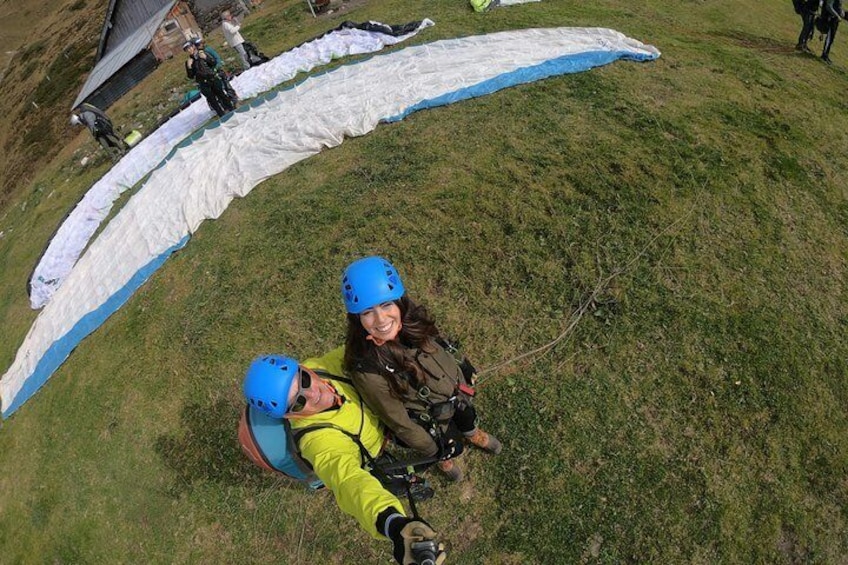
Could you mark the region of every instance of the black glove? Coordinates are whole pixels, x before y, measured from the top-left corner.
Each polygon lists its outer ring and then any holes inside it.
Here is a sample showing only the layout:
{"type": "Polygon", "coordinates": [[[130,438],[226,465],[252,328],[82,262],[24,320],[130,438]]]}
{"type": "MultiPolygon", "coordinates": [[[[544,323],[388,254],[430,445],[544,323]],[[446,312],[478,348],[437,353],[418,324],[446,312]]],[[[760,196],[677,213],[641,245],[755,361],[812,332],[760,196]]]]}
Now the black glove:
{"type": "Polygon", "coordinates": [[[440,436],[435,440],[438,449],[436,455],[437,458],[441,460],[446,460],[451,459],[459,455],[463,452],[464,447],[462,442],[458,442],[452,439],[447,438],[444,436],[440,436]]]}
{"type": "Polygon", "coordinates": [[[398,517],[391,521],[389,528],[389,537],[393,544],[393,556],[400,565],[441,565],[446,559],[445,546],[436,540],[437,533],[424,521],[398,517]]]}
{"type": "Polygon", "coordinates": [[[466,384],[473,387],[476,383],[477,379],[477,370],[472,364],[468,358],[464,358],[462,362],[458,365],[466,382],[466,384]]]}

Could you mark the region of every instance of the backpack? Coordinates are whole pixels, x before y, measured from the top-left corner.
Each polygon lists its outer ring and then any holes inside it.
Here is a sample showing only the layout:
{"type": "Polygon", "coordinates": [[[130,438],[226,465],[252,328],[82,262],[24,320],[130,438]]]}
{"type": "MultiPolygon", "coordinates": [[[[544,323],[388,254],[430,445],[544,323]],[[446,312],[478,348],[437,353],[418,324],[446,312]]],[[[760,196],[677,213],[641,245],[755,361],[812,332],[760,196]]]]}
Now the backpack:
{"type": "Polygon", "coordinates": [[[250,461],[263,469],[284,475],[296,481],[303,482],[312,490],[317,490],[324,486],[314,473],[308,463],[300,457],[292,430],[287,419],[281,422],[252,407],[247,405],[240,418],[238,430],[238,437],[241,448],[250,461]]]}
{"type": "MultiPolygon", "coordinates": [[[[325,485],[314,473],[310,464],[299,455],[298,443],[302,436],[311,431],[326,428],[335,428],[349,436],[363,449],[358,437],[331,424],[320,424],[292,430],[289,421],[272,418],[260,410],[256,409],[250,405],[246,405],[239,422],[238,437],[242,450],[249,460],[261,468],[286,476],[296,481],[304,483],[312,490],[322,489],[325,485]]],[[[319,370],[314,370],[315,373],[324,378],[346,382],[350,381],[319,370]]]]}
{"type": "Polygon", "coordinates": [[[249,41],[245,41],[242,45],[243,45],[250,66],[259,66],[270,59],[265,54],[258,50],[257,46],[249,41]]]}
{"type": "Polygon", "coordinates": [[[470,0],[471,6],[475,12],[484,12],[489,10],[498,6],[500,0],[470,0]]]}
{"type": "MultiPolygon", "coordinates": [[[[358,436],[331,424],[319,424],[293,430],[288,421],[275,419],[247,404],[239,420],[238,435],[240,446],[249,460],[261,468],[284,476],[307,485],[310,490],[318,490],[326,486],[315,474],[310,464],[299,455],[298,442],[305,434],[319,429],[334,428],[348,436],[359,446],[365,467],[388,491],[397,496],[406,495],[417,501],[426,500],[432,497],[434,492],[428,481],[415,474],[429,466],[433,462],[400,462],[386,451],[374,459],[360,441],[358,436]],[[280,433],[282,425],[284,433],[280,433]]],[[[320,377],[351,383],[348,379],[335,376],[323,371],[313,369],[320,377]]]]}

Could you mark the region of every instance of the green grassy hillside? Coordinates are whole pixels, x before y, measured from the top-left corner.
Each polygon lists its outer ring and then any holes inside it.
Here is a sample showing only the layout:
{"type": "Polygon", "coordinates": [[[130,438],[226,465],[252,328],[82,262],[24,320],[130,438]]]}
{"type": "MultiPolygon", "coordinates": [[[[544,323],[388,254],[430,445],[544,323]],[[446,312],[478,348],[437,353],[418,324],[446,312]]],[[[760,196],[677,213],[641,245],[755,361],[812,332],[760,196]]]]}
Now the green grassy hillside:
{"type": "MultiPolygon", "coordinates": [[[[502,455],[464,454],[468,480],[450,485],[434,474],[436,497],[418,508],[450,544],[450,563],[843,563],[848,552],[848,362],[846,158],[848,31],[836,37],[833,68],[793,49],[801,23],[788,1],[762,3],[751,0],[610,2],[548,0],[474,15],[463,0],[375,0],[331,16],[313,20],[301,1],[267,0],[245,25],[267,53],[279,53],[347,19],[400,23],[428,16],[437,23],[413,43],[515,28],[557,26],[608,26],[661,49],[661,59],[645,64],[621,62],[582,74],[553,78],[452,106],[421,112],[303,162],[260,185],[199,231],[120,311],[82,343],[42,390],[0,427],[0,553],[8,563],[389,563],[389,543],[372,540],[338,510],[329,492],[313,494],[257,471],[241,456],[235,437],[243,372],[254,354],[279,351],[301,358],[324,352],[342,341],[344,316],[336,285],[343,267],[355,257],[380,252],[395,261],[411,293],[426,303],[484,373],[478,398],[484,425],[505,442],[502,455]]],[[[78,154],[92,142],[81,136],[16,191],[0,214],[0,367],[8,368],[33,319],[25,293],[26,278],[65,212],[107,166],[103,160],[81,169],[78,154]]],[[[120,124],[185,85],[173,60],[114,108],[120,124]]]]}

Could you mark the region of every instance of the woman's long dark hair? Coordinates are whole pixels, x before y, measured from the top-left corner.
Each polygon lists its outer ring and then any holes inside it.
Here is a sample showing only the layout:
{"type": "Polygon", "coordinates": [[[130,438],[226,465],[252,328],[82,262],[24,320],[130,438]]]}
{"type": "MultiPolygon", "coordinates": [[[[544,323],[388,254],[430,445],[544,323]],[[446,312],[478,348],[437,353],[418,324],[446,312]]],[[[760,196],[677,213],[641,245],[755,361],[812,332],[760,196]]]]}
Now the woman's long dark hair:
{"type": "Polygon", "coordinates": [[[417,304],[406,296],[394,301],[401,311],[402,328],[396,339],[377,346],[373,341],[366,339],[369,335],[362,325],[358,314],[348,314],[347,318],[348,322],[343,367],[348,374],[358,371],[377,372],[387,380],[391,391],[396,397],[401,398],[408,392],[410,384],[416,389],[425,383],[425,376],[423,371],[414,360],[406,358],[403,350],[410,347],[433,352],[433,341],[439,334],[438,328],[425,306],[417,304]],[[386,369],[387,366],[395,369],[394,373],[386,369]]]}

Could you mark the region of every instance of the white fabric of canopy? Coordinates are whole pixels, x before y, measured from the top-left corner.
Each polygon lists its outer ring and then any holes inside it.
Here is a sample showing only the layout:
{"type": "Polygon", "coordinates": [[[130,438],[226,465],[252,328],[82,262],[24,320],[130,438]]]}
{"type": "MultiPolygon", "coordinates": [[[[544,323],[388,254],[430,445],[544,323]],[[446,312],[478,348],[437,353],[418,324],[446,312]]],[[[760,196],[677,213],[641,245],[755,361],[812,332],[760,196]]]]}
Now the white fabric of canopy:
{"type": "Polygon", "coordinates": [[[434,42],[378,56],[307,79],[291,89],[272,94],[263,102],[243,108],[179,149],[154,172],[92,244],[33,324],[10,367],[0,382],[3,417],[7,417],[35,392],[64,361],[76,345],[116,311],[171,253],[182,246],[205,219],[218,218],[234,197],[245,196],[263,180],[324,149],[339,145],[346,137],[366,135],[380,123],[398,120],[417,110],[451,103],[555,75],[582,71],[620,59],[647,61],[661,56],[658,50],[613,30],[598,28],[554,28],[512,31],[434,42]]]}
{"type": "MultiPolygon", "coordinates": [[[[86,246],[121,194],[135,185],[170,153],[178,143],[215,116],[202,96],[145,138],[92,186],[63,222],[50,242],[34,270],[30,282],[30,303],[34,310],[44,306],[64,281],[86,246]]],[[[300,72],[308,72],[316,67],[347,56],[373,53],[414,36],[422,29],[434,25],[431,20],[425,18],[414,32],[399,36],[353,28],[335,30],[284,53],[259,66],[250,68],[231,82],[241,100],[250,99],[294,77],[300,72]]]]}

